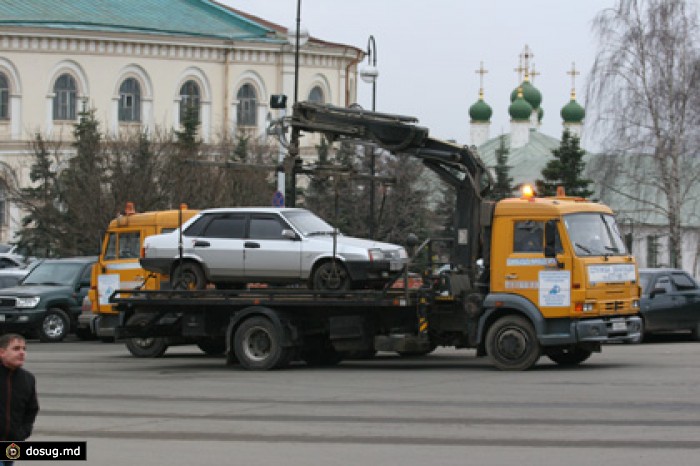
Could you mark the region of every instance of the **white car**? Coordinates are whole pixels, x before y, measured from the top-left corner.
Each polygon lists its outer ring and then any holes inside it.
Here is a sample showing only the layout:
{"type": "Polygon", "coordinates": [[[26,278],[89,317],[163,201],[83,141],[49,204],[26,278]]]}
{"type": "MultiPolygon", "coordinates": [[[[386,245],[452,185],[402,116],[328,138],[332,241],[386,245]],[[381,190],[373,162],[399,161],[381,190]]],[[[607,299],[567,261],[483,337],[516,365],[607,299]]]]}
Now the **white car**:
{"type": "Polygon", "coordinates": [[[182,225],[182,261],[179,250],[180,230],[148,237],[144,241],[141,265],[146,270],[171,276],[171,286],[176,289],[201,289],[211,282],[219,288],[237,287],[250,282],[259,282],[280,284],[307,281],[310,288],[318,290],[344,290],[383,283],[393,273],[399,272],[407,262],[407,251],[399,245],[344,236],[323,220],[308,210],[296,208],[221,208],[202,211],[182,225]]]}

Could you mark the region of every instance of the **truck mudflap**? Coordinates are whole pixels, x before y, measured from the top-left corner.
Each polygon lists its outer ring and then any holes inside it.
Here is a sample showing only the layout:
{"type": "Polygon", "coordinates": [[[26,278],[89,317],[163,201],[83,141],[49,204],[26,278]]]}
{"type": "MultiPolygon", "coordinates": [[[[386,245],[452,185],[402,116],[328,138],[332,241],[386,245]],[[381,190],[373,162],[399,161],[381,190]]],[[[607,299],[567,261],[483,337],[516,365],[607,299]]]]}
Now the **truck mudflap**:
{"type": "Polygon", "coordinates": [[[573,322],[575,328],[575,334],[579,342],[618,342],[635,341],[639,339],[642,326],[641,318],[637,316],[623,316],[619,317],[581,320],[573,322]]]}

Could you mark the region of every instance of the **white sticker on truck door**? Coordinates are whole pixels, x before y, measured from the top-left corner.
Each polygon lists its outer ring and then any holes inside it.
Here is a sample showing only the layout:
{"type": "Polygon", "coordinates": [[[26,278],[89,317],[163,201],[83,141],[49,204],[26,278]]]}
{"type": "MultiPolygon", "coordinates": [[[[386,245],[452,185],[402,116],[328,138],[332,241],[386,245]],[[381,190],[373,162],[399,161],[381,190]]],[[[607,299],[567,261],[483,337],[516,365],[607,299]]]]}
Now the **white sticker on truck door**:
{"type": "Polygon", "coordinates": [[[570,276],[570,271],[539,271],[539,307],[566,307],[570,306],[571,293],[570,276]]]}

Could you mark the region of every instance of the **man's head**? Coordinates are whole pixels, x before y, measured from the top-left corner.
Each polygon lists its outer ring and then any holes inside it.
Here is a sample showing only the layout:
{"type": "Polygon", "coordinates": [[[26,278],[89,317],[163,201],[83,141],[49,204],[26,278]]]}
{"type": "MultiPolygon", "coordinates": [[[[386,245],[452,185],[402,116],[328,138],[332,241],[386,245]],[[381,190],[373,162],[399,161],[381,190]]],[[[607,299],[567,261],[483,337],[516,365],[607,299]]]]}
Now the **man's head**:
{"type": "Polygon", "coordinates": [[[0,336],[0,362],[6,367],[13,370],[19,368],[24,364],[26,353],[26,341],[21,335],[15,334],[5,334],[0,336]]]}

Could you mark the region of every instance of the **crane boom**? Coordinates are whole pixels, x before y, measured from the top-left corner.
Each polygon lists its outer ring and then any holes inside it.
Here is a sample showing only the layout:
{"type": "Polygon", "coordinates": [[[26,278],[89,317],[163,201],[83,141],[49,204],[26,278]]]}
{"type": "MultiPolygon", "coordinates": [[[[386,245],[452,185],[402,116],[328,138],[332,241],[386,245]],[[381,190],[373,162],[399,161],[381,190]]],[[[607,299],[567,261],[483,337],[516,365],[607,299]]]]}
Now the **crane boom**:
{"type": "Polygon", "coordinates": [[[363,140],[372,142],[397,156],[409,156],[421,159],[424,165],[455,189],[456,196],[455,215],[455,231],[453,261],[463,269],[474,284],[477,270],[475,264],[477,258],[486,257],[483,250],[489,246],[484,243],[487,236],[482,235],[484,226],[488,226],[492,203],[483,199],[492,189],[493,181],[489,171],[475,151],[469,148],[430,137],[428,128],[417,125],[418,120],[413,117],[319,104],[310,102],[299,102],[294,105],[290,123],[292,131],[289,147],[290,156],[297,157],[299,153],[299,139],[301,133],[321,133],[331,142],[341,140],[363,140]]]}

